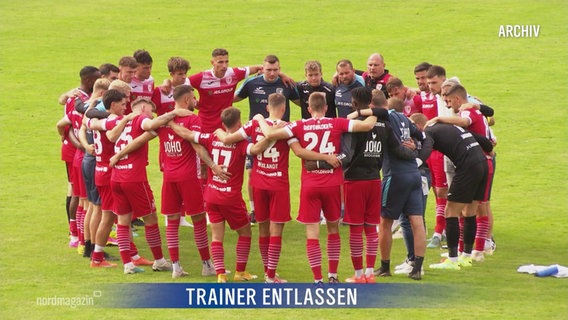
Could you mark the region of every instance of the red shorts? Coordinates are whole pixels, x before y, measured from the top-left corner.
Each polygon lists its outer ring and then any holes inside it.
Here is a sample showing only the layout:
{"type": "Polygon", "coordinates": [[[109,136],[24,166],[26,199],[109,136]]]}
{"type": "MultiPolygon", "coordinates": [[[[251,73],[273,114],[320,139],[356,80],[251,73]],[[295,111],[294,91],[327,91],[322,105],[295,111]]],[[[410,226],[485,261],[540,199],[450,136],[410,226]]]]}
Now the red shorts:
{"type": "Polygon", "coordinates": [[[430,155],[426,162],[431,172],[432,182],[432,186],[438,188],[448,188],[448,182],[447,184],[446,174],[444,170],[444,155],[440,152],[436,150],[433,150],[430,155]]]}
{"type": "Polygon", "coordinates": [[[340,186],[322,187],[302,187],[300,193],[300,199],[299,212],[297,220],[301,223],[307,224],[320,223],[320,214],[322,210],[327,221],[331,222],[335,222],[339,220],[341,212],[341,195],[340,186]]]}
{"type": "Polygon", "coordinates": [[[485,188],[484,196],[482,202],[486,202],[490,201],[490,198],[492,185],[494,174],[494,165],[492,157],[487,159],[488,169],[488,177],[487,182],[485,188]]]}
{"type": "Polygon", "coordinates": [[[82,198],[87,198],[86,186],[85,185],[81,166],[73,166],[72,171],[71,180],[72,178],[71,182],[73,186],[73,196],[76,196],[82,198]]]}
{"type": "Polygon", "coordinates": [[[345,213],[343,221],[345,224],[356,225],[361,225],[365,224],[372,225],[377,225],[380,223],[381,201],[381,180],[364,180],[344,181],[344,197],[345,213]]]}
{"type": "Polygon", "coordinates": [[[140,182],[119,182],[111,181],[111,188],[113,195],[114,203],[113,207],[114,214],[121,215],[132,213],[134,218],[139,218],[156,212],[156,208],[152,191],[149,185],[148,181],[140,182]]]}
{"type": "Polygon", "coordinates": [[[268,221],[276,223],[285,223],[291,220],[290,209],[290,196],[289,189],[281,190],[268,190],[256,188],[253,187],[253,196],[255,207],[255,217],[258,222],[263,222],[268,221]]]}
{"type": "Polygon", "coordinates": [[[211,223],[218,223],[226,221],[229,225],[232,230],[236,230],[240,229],[250,223],[247,212],[246,205],[242,199],[236,203],[226,204],[228,205],[222,205],[210,203],[206,203],[206,208],[209,219],[211,223]]]}
{"type": "Polygon", "coordinates": [[[101,186],[97,186],[97,188],[99,195],[101,199],[101,210],[106,211],[113,211],[114,207],[114,199],[112,191],[110,185],[105,185],[101,186]]]}
{"type": "Polygon", "coordinates": [[[200,180],[195,179],[187,180],[175,182],[171,182],[163,181],[161,196],[161,212],[165,215],[177,214],[183,212],[189,215],[196,215],[204,212],[203,198],[200,180]]]}

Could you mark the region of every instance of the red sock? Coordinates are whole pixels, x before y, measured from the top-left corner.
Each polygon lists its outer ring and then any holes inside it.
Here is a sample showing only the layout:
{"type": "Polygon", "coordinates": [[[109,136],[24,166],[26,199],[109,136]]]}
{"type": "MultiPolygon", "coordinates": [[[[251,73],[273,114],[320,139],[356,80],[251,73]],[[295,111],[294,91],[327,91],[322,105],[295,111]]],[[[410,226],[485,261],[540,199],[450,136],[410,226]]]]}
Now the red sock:
{"type": "Polygon", "coordinates": [[[322,258],[320,246],[318,239],[307,239],[307,245],[306,243],[307,250],[307,254],[310,267],[314,276],[314,280],[319,280],[323,279],[322,275],[321,266],[321,262],[322,258]]]}
{"type": "Polygon", "coordinates": [[[202,261],[206,261],[211,259],[209,249],[207,228],[207,224],[206,219],[203,219],[199,221],[193,221],[194,228],[194,240],[202,261]]]}
{"type": "Polygon", "coordinates": [[[264,266],[264,270],[266,273],[268,266],[268,253],[270,242],[270,238],[269,236],[263,237],[259,236],[259,248],[261,256],[262,261],[264,266]]]}
{"type": "Polygon", "coordinates": [[[211,253],[213,260],[214,266],[217,274],[223,274],[227,271],[225,271],[224,260],[224,254],[223,243],[219,241],[212,241],[211,244],[211,253]]]}
{"type": "Polygon", "coordinates": [[[247,264],[250,251],[251,243],[251,237],[239,236],[237,241],[236,250],[236,272],[242,272],[246,270],[246,266],[247,264]]]}
{"type": "Polygon", "coordinates": [[[334,234],[328,234],[327,252],[328,256],[328,263],[329,273],[337,273],[340,254],[341,244],[339,232],[334,234]]]}
{"type": "Polygon", "coordinates": [[[434,230],[437,233],[442,234],[445,229],[446,225],[445,214],[445,208],[447,203],[447,199],[445,198],[436,198],[436,224],[434,230]]]}
{"type": "Polygon", "coordinates": [[[163,258],[163,254],[161,244],[161,238],[158,224],[150,225],[145,224],[145,234],[147,242],[152,252],[154,260],[158,260],[163,258]]]}
{"type": "Polygon", "coordinates": [[[363,229],[363,225],[350,225],[349,230],[350,230],[349,237],[350,254],[354,270],[359,270],[363,269],[363,235],[362,237],[363,229]]]}
{"type": "Polygon", "coordinates": [[[464,232],[463,234],[464,227],[464,223],[465,219],[462,217],[460,217],[459,220],[459,237],[458,248],[458,252],[460,253],[464,251],[464,232]]]}
{"type": "Polygon", "coordinates": [[[119,251],[123,264],[127,264],[127,263],[131,262],[131,243],[129,231],[131,226],[127,225],[122,225],[118,224],[116,229],[118,243],[119,251]]]}
{"type": "Polygon", "coordinates": [[[166,227],[166,237],[169,255],[172,262],[179,262],[179,229],[180,219],[172,220],[168,218],[168,223],[166,227]]]}
{"type": "Polygon", "coordinates": [[[376,226],[365,226],[364,228],[366,236],[366,268],[374,268],[378,252],[378,247],[379,239],[377,230],[376,226]]]}
{"type": "Polygon", "coordinates": [[[77,223],[75,219],[70,219],[69,222],[69,230],[72,236],[77,237],[78,237],[77,223]]]}
{"type": "Polygon", "coordinates": [[[273,278],[275,277],[277,267],[281,251],[281,246],[282,236],[272,236],[269,238],[268,259],[268,264],[267,273],[268,277],[273,278]]]}
{"type": "Polygon", "coordinates": [[[131,239],[130,242],[130,255],[131,257],[134,256],[138,255],[138,251],[137,247],[133,241],[131,239]]]}
{"type": "Polygon", "coordinates": [[[483,216],[481,217],[477,217],[476,220],[477,227],[476,231],[475,244],[475,250],[478,251],[483,251],[489,228],[489,217],[487,216],[483,216]]]}
{"type": "Polygon", "coordinates": [[[85,213],[83,209],[83,207],[79,206],[77,207],[76,216],[76,220],[79,242],[82,245],[84,245],[84,219],[85,213]]]}
{"type": "Polygon", "coordinates": [[[92,261],[97,262],[102,262],[104,259],[104,251],[99,252],[93,251],[92,254],[92,261]]]}

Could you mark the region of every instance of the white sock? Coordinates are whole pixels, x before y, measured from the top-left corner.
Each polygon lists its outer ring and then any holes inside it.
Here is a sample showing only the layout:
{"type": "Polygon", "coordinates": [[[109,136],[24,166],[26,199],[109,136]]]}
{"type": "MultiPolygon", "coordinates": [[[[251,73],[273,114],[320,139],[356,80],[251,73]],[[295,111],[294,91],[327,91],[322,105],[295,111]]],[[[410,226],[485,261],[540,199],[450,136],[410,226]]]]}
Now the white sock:
{"type": "Polygon", "coordinates": [[[137,260],[141,258],[137,253],[136,255],[132,256],[131,257],[132,260],[137,260]]]}
{"type": "Polygon", "coordinates": [[[179,263],[180,262],[174,262],[172,263],[173,271],[175,272],[179,272],[181,271],[181,267],[179,263]]]}
{"type": "Polygon", "coordinates": [[[95,243],[95,247],[94,252],[102,252],[104,251],[104,247],[99,245],[96,245],[95,243]]]}
{"type": "Polygon", "coordinates": [[[254,205],[254,201],[250,200],[249,202],[251,210],[252,211],[256,210],[255,209],[254,205]]]}
{"type": "Polygon", "coordinates": [[[337,273],[328,273],[328,278],[329,278],[333,277],[337,279],[337,273]]]}
{"type": "Polygon", "coordinates": [[[365,270],[365,274],[366,276],[370,276],[373,275],[374,270],[372,269],[374,268],[366,268],[365,270]]]}
{"type": "Polygon", "coordinates": [[[360,270],[355,270],[355,276],[356,278],[360,278],[363,274],[363,269],[358,269],[360,270]]]}
{"type": "Polygon", "coordinates": [[[437,237],[437,238],[441,239],[442,235],[439,233],[435,232],[433,235],[433,237],[437,237]]]}

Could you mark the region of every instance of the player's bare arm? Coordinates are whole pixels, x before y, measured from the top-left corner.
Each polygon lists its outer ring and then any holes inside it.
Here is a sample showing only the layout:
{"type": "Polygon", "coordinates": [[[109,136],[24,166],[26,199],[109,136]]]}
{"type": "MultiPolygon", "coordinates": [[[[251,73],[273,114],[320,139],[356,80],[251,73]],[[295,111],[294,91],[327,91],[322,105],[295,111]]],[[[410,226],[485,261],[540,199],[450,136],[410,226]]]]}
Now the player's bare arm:
{"type": "Polygon", "coordinates": [[[83,123],[80,129],[79,134],[79,141],[83,147],[86,153],[88,153],[92,155],[96,155],[95,154],[94,144],[89,144],[87,140],[86,130],[87,128],[85,124],[83,123]]]}
{"type": "Polygon", "coordinates": [[[341,161],[337,157],[335,154],[324,154],[302,148],[299,142],[293,142],[290,146],[290,148],[294,153],[298,157],[305,160],[321,160],[326,162],[330,164],[334,168],[335,168],[341,165],[341,161]]]}
{"type": "Polygon", "coordinates": [[[190,142],[194,142],[195,137],[195,133],[192,131],[172,121],[171,120],[168,124],[168,125],[174,132],[185,140],[190,142]]]}
{"type": "Polygon", "coordinates": [[[468,118],[460,117],[447,117],[441,116],[443,117],[435,117],[429,120],[426,124],[426,126],[439,122],[442,123],[450,124],[459,126],[463,128],[466,128],[471,124],[469,119],[468,118]]]}
{"type": "Polygon", "coordinates": [[[199,157],[203,162],[206,165],[212,170],[214,174],[223,180],[228,180],[232,174],[226,171],[224,167],[215,163],[211,158],[209,154],[206,149],[202,145],[192,142],[191,143],[192,147],[196,152],[199,157]]]}
{"type": "Polygon", "coordinates": [[[141,135],[133,140],[129,143],[122,149],[114,155],[111,158],[109,162],[110,167],[114,167],[114,166],[120,159],[129,154],[139,149],[145,144],[152,139],[157,136],[149,132],[146,132],[141,135]]]}
{"type": "Polygon", "coordinates": [[[132,120],[136,116],[140,113],[133,112],[128,115],[123,117],[117,124],[116,127],[111,130],[105,132],[106,135],[109,140],[109,141],[114,142],[113,143],[117,141],[128,122],[132,120]]]}
{"type": "Polygon", "coordinates": [[[245,139],[242,134],[238,131],[229,134],[223,130],[219,128],[214,131],[214,135],[223,143],[227,145],[239,142],[245,139]]]}

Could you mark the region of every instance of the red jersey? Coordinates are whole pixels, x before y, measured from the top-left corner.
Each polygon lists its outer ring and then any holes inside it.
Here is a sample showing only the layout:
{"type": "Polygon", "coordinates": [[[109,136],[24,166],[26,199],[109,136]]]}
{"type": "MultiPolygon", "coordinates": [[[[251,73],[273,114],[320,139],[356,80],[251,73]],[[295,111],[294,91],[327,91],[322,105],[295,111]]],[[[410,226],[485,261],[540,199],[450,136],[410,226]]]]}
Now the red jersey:
{"type": "MultiPolygon", "coordinates": [[[[160,142],[160,152],[161,170],[163,171],[164,181],[175,182],[184,181],[190,179],[197,179],[197,155],[190,143],[179,136],[168,126],[162,126],[157,131],[160,142]]],[[[185,117],[177,117],[172,121],[192,131],[200,131],[200,127],[201,122],[198,116],[194,115],[190,115],[185,117]]]]}
{"type": "Polygon", "coordinates": [[[213,174],[212,170],[208,168],[208,177],[207,186],[204,191],[204,202],[223,205],[233,204],[243,200],[241,191],[243,182],[243,177],[246,155],[250,154],[250,149],[253,145],[245,140],[235,144],[226,145],[219,141],[213,134],[204,133],[195,136],[195,142],[204,146],[212,156],[214,162],[219,165],[224,166],[228,172],[232,174],[228,180],[222,180],[213,174]]]}
{"type": "Polygon", "coordinates": [[[95,157],[96,161],[95,172],[95,184],[98,186],[110,185],[111,177],[111,169],[109,165],[110,158],[114,155],[114,143],[109,140],[106,135],[106,131],[112,130],[122,118],[122,116],[118,117],[108,118],[101,120],[101,124],[105,129],[100,131],[96,130],[92,130],[95,149],[95,157]]]}
{"type": "MultiPolygon", "coordinates": [[[[287,140],[279,140],[269,146],[265,151],[254,158],[251,176],[251,185],[257,188],[267,190],[289,190],[289,176],[288,172],[289,166],[289,145],[297,140],[295,137],[287,140]]],[[[244,138],[251,138],[252,142],[255,143],[265,138],[258,123],[258,122],[254,119],[238,130],[244,138]]],[[[266,119],[268,125],[273,125],[273,121],[266,119]]]]}
{"type": "Polygon", "coordinates": [[[132,102],[141,97],[144,97],[150,99],[152,96],[154,89],[154,80],[151,75],[148,79],[141,81],[133,77],[130,84],[131,90],[131,100],[132,102]]]}
{"type": "Polygon", "coordinates": [[[486,119],[480,111],[476,109],[468,109],[460,112],[459,115],[460,117],[469,119],[470,125],[466,128],[470,131],[483,136],[490,139],[489,127],[486,119]]]}
{"type": "MultiPolygon", "coordinates": [[[[65,137],[62,143],[61,154],[61,160],[68,162],[73,162],[76,150],[75,146],[69,141],[68,136],[71,127],[67,127],[65,131],[65,137]]],[[[80,95],[79,97],[71,97],[67,99],[65,106],[65,111],[64,115],[68,115],[75,110],[75,105],[78,98],[83,102],[87,101],[90,97],[88,93],[85,92],[78,88],[80,95]]]]}
{"type": "Polygon", "coordinates": [[[421,101],[422,111],[422,112],[429,120],[437,116],[438,116],[438,114],[437,97],[433,94],[429,92],[422,91],[419,96],[421,101]]]}
{"type": "Polygon", "coordinates": [[[413,114],[418,113],[422,113],[422,103],[421,98],[419,95],[415,95],[410,99],[405,99],[404,103],[405,105],[403,112],[405,116],[409,117],[413,114]]]}
{"type": "Polygon", "coordinates": [[[232,106],[234,94],[238,82],[249,76],[249,67],[245,68],[228,68],[225,74],[222,78],[218,78],[213,74],[213,69],[196,74],[189,77],[190,85],[196,89],[199,93],[199,111],[198,115],[202,121],[202,132],[212,133],[216,128],[222,128],[222,124],[220,116],[221,112],[228,107],[232,106]]]}
{"type": "MultiPolygon", "coordinates": [[[[317,119],[305,119],[296,121],[291,123],[284,129],[288,131],[290,136],[295,136],[303,148],[324,154],[333,154],[338,153],[341,149],[341,145],[340,141],[342,132],[352,132],[352,124],[351,120],[344,118],[324,118],[317,119]]],[[[301,178],[303,187],[327,187],[339,185],[343,184],[343,173],[341,167],[334,169],[323,169],[311,171],[306,171],[304,165],[304,160],[302,160],[302,171],[301,178]]]]}
{"type": "MultiPolygon", "coordinates": [[[[111,180],[118,182],[136,182],[147,181],[146,167],[148,164],[148,145],[146,142],[143,146],[120,159],[113,168],[112,173],[111,180]]],[[[140,114],[133,119],[132,121],[128,122],[119,138],[116,142],[114,148],[116,153],[123,149],[126,145],[136,138],[144,133],[145,131],[142,127],[142,123],[150,118],[144,114],[140,114]]]]}
{"type": "Polygon", "coordinates": [[[159,116],[164,114],[173,110],[175,106],[175,102],[173,98],[173,87],[169,93],[165,94],[162,92],[161,87],[156,87],[153,92],[151,100],[153,101],[156,106],[156,114],[159,116]]]}

